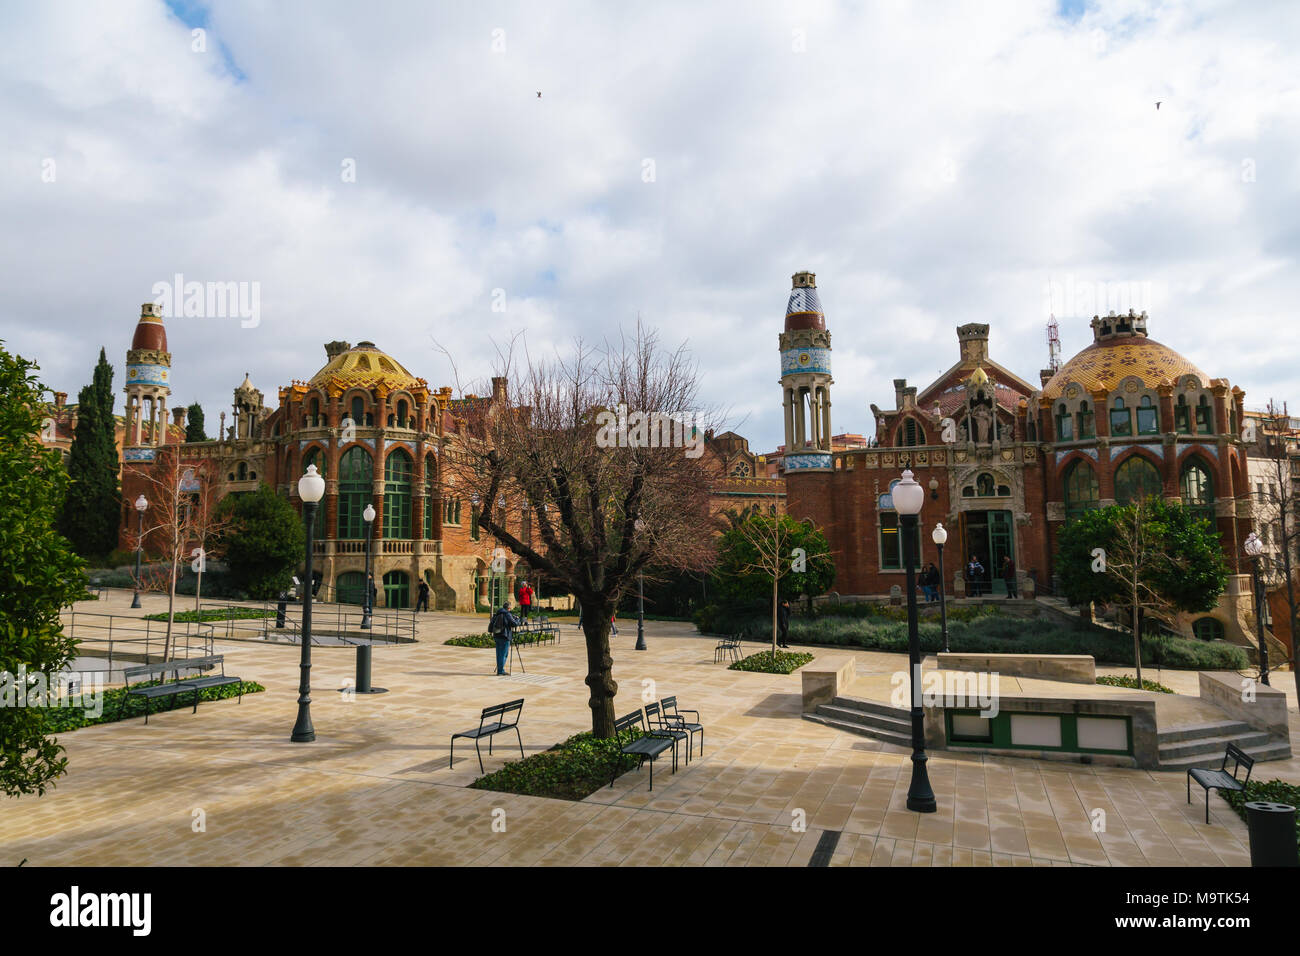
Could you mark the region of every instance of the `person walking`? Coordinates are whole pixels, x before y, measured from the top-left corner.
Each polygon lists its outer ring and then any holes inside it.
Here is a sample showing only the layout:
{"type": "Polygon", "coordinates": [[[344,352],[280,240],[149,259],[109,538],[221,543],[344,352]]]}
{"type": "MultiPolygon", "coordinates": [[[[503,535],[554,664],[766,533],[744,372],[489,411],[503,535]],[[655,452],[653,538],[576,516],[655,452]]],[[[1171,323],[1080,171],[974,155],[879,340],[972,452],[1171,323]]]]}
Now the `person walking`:
{"type": "Polygon", "coordinates": [[[512,633],[514,628],[520,626],[520,621],[511,611],[511,599],[507,597],[499,609],[493,614],[489,624],[489,632],[494,639],[496,658],[496,676],[506,676],[505,667],[509,654],[512,633]]]}
{"type": "Polygon", "coordinates": [[[419,583],[416,610],[418,612],[422,610],[427,612],[429,605],[430,588],[426,581],[422,580],[419,583]]]}
{"type": "Polygon", "coordinates": [[[978,597],[981,595],[981,585],[985,569],[979,561],[976,555],[972,554],[966,569],[967,579],[969,586],[970,597],[978,597]]]}
{"type": "Polygon", "coordinates": [[[923,588],[928,602],[932,603],[938,600],[938,589],[941,583],[939,572],[932,561],[926,568],[923,578],[923,588]]]}
{"type": "Polygon", "coordinates": [[[789,648],[788,642],[789,624],[791,609],[788,599],[782,599],[779,604],[777,610],[778,636],[778,646],[782,648],[789,648]]]}
{"type": "Polygon", "coordinates": [[[1009,555],[1004,557],[1002,568],[1002,576],[1006,586],[1007,595],[1008,599],[1016,599],[1018,595],[1017,580],[1015,563],[1009,555]]]}
{"type": "Polygon", "coordinates": [[[523,622],[527,621],[532,608],[535,593],[526,580],[521,582],[519,593],[520,617],[523,622]]]}
{"type": "Polygon", "coordinates": [[[376,606],[377,596],[377,589],[373,573],[369,577],[366,585],[367,589],[368,607],[373,612],[376,606]]]}

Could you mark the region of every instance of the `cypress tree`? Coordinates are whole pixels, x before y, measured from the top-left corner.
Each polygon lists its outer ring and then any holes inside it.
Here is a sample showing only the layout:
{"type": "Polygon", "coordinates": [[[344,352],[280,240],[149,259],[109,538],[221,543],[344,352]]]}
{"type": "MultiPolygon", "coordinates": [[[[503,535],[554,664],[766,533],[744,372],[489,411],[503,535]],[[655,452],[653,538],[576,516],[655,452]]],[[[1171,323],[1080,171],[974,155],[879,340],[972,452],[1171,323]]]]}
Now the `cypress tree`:
{"type": "Polygon", "coordinates": [[[112,369],[102,349],[90,384],[79,392],[78,417],[68,464],[70,482],[58,529],[73,545],[79,555],[91,557],[103,557],[116,548],[121,502],[118,480],[119,461],[116,445],[116,422],[113,414],[112,369]]]}
{"type": "Polygon", "coordinates": [[[197,402],[188,406],[186,410],[187,414],[186,442],[200,442],[209,440],[204,431],[204,414],[202,408],[197,402]]]}

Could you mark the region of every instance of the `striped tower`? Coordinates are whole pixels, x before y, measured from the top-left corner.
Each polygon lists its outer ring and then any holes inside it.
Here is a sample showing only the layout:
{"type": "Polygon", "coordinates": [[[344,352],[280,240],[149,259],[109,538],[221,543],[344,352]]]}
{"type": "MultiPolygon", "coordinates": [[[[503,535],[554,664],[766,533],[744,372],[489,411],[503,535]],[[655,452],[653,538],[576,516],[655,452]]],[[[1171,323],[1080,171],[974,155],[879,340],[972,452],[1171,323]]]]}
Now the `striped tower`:
{"type": "Polygon", "coordinates": [[[123,456],[125,461],[153,461],[157,447],[165,444],[167,435],[167,399],[170,394],[169,379],[171,355],[168,351],[166,334],[161,315],[153,302],[141,306],[141,313],[127,357],[126,378],[126,431],[123,441],[123,456]]]}
{"type": "Polygon", "coordinates": [[[786,471],[832,470],[831,425],[829,388],[832,383],[830,357],[831,345],[815,284],[815,274],[800,271],[793,276],[793,287],[788,301],[784,330],[779,337],[781,360],[785,433],[784,467],[786,471]]]}

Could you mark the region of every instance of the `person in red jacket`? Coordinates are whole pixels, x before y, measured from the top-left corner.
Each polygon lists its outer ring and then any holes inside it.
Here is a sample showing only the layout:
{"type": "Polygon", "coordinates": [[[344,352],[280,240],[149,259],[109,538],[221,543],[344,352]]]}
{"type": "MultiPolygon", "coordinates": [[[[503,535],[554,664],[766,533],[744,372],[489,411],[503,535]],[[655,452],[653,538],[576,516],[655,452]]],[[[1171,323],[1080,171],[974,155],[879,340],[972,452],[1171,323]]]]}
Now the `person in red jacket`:
{"type": "Polygon", "coordinates": [[[522,620],[526,621],[530,613],[532,607],[534,596],[534,590],[528,585],[527,581],[522,581],[518,594],[520,609],[520,615],[522,620]]]}

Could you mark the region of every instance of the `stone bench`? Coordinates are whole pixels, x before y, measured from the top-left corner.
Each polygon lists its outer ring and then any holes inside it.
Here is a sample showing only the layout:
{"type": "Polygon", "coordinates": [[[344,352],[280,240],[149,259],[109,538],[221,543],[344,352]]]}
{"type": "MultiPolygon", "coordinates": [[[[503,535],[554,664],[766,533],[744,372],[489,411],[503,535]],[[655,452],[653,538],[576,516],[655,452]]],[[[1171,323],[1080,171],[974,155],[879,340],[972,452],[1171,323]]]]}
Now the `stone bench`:
{"type": "Polygon", "coordinates": [[[995,672],[1006,675],[1087,684],[1096,684],[1095,659],[1089,655],[1068,655],[940,652],[937,656],[939,669],[962,671],[995,672]]]}
{"type": "Polygon", "coordinates": [[[852,655],[844,656],[820,657],[801,669],[802,681],[802,708],[805,713],[815,712],[818,706],[830,703],[835,697],[843,695],[849,686],[856,678],[855,662],[852,655]]]}

